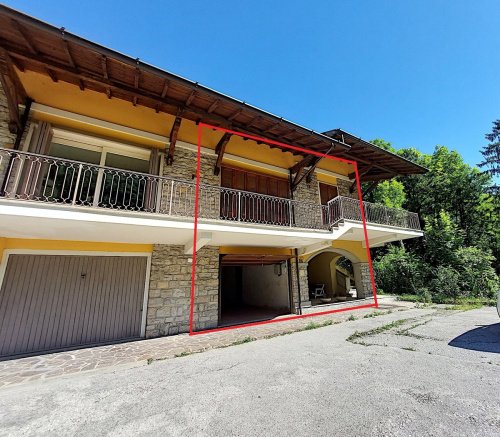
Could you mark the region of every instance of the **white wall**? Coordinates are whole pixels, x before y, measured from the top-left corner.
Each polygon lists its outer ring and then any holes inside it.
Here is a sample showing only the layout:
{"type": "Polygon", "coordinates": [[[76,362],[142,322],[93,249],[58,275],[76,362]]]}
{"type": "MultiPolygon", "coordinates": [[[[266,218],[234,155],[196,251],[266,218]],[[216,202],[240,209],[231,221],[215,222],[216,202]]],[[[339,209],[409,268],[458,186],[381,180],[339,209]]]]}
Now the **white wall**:
{"type": "Polygon", "coordinates": [[[243,302],[248,305],[277,308],[289,309],[289,295],[287,266],[285,262],[281,266],[281,275],[275,274],[279,270],[278,266],[273,265],[257,266],[242,266],[242,281],[243,285],[242,296],[243,302]]]}

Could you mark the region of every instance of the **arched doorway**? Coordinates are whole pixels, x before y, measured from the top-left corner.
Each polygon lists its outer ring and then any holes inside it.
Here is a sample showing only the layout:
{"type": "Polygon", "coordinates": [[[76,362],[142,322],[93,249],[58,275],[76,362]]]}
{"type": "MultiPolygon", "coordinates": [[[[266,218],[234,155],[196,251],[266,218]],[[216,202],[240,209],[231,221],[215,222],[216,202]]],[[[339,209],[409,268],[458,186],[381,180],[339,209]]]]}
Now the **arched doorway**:
{"type": "Polygon", "coordinates": [[[311,304],[318,305],[338,302],[342,302],[364,298],[366,293],[364,291],[360,268],[361,262],[356,256],[349,252],[342,249],[330,248],[314,254],[308,261],[307,270],[311,304]]]}

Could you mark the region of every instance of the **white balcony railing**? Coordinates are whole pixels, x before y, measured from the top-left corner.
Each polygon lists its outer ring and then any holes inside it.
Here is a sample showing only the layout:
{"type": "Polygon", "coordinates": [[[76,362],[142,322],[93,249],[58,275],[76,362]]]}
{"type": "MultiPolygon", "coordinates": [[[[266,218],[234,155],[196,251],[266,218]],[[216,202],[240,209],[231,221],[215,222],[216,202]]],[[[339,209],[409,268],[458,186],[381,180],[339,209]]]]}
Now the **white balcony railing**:
{"type": "MultiPolygon", "coordinates": [[[[150,213],[189,218],[194,216],[196,186],[194,182],[167,177],[129,171],[29,153],[0,148],[0,166],[1,198],[57,204],[88,208],[100,208],[134,212],[150,213]]],[[[199,195],[199,218],[311,229],[329,229],[345,219],[361,221],[359,203],[356,199],[338,197],[329,202],[327,206],[216,186],[200,184],[199,195]]],[[[366,221],[418,230],[418,215],[401,210],[393,210],[364,202],[366,221]]]]}

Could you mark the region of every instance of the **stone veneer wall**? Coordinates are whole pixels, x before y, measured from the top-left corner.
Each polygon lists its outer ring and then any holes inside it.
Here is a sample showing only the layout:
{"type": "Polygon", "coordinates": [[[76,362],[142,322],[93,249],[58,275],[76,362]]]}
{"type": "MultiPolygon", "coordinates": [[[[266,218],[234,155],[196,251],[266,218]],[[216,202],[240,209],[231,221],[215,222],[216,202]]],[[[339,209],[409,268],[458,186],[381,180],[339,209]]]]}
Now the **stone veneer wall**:
{"type": "MultiPolygon", "coordinates": [[[[146,333],[146,338],[189,332],[190,297],[191,293],[191,255],[184,255],[184,246],[166,245],[155,245],[152,256],[147,314],[146,333]]],[[[216,327],[218,323],[219,261],[219,250],[215,247],[206,246],[200,249],[197,254],[196,271],[196,282],[194,316],[194,330],[201,330],[216,327]]]]}
{"type": "Polygon", "coordinates": [[[354,264],[353,262],[353,269],[354,267],[356,285],[357,293],[357,298],[367,298],[373,296],[373,289],[371,279],[370,271],[368,263],[360,263],[354,264]]]}
{"type": "MultiPolygon", "coordinates": [[[[301,306],[304,307],[310,306],[309,293],[308,277],[308,273],[307,269],[308,263],[302,262],[299,261],[298,266],[299,271],[300,293],[300,298],[301,306]]],[[[297,264],[295,259],[291,259],[291,271],[292,293],[292,309],[296,313],[298,313],[299,303],[299,293],[297,285],[297,264]]]]}
{"type": "Polygon", "coordinates": [[[339,195],[356,199],[358,199],[358,196],[356,186],[351,194],[350,189],[352,182],[337,178],[337,183],[338,191],[339,195]]]}
{"type": "MultiPolygon", "coordinates": [[[[155,245],[152,256],[146,332],[147,338],[189,332],[189,320],[191,285],[192,254],[184,255],[184,246],[168,245],[155,245]]],[[[216,327],[218,323],[219,265],[219,247],[205,246],[198,251],[196,265],[196,283],[194,317],[194,329],[201,330],[216,327]]],[[[173,166],[163,165],[163,175],[190,182],[195,182],[197,162],[197,152],[177,147],[175,152],[173,166]]],[[[162,196],[162,209],[167,207],[170,196],[173,196],[174,208],[182,208],[186,216],[194,217],[194,189],[191,184],[181,184],[173,185],[175,190],[171,191],[171,185],[164,185],[162,196]]],[[[201,183],[219,186],[219,176],[214,175],[216,155],[201,154],[201,183]]],[[[200,190],[200,215],[210,205],[219,214],[218,202],[219,196],[204,196],[204,190],[200,190]]]]}

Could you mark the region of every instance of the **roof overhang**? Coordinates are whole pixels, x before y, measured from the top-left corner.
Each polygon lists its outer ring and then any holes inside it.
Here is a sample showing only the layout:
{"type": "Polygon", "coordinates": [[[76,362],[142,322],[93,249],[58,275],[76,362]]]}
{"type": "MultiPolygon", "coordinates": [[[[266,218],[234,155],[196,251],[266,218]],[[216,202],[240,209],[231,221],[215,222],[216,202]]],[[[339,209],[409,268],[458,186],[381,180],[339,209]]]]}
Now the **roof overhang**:
{"type": "Polygon", "coordinates": [[[360,176],[363,181],[374,181],[385,180],[397,176],[416,174],[422,174],[428,171],[426,168],[362,139],[351,134],[341,129],[336,129],[325,132],[324,134],[350,145],[350,149],[344,155],[358,162],[358,168],[360,176]]]}
{"type": "MultiPolygon", "coordinates": [[[[109,98],[116,98],[180,117],[233,130],[312,151],[355,160],[359,163],[363,180],[374,180],[387,179],[397,175],[424,173],[425,169],[351,135],[338,130],[322,133],[304,127],[207,87],[92,42],[0,4],[0,61],[10,63],[20,71],[33,71],[49,76],[54,82],[63,81],[78,86],[83,90],[87,89],[107,94],[109,98]]],[[[285,148],[272,142],[271,147],[285,148]]],[[[305,155],[298,151],[290,151],[298,155],[305,155]]]]}

